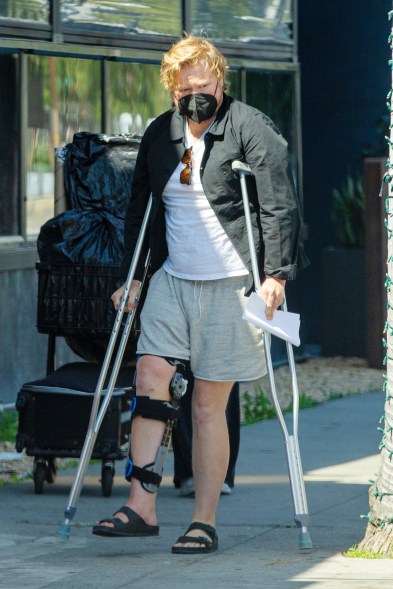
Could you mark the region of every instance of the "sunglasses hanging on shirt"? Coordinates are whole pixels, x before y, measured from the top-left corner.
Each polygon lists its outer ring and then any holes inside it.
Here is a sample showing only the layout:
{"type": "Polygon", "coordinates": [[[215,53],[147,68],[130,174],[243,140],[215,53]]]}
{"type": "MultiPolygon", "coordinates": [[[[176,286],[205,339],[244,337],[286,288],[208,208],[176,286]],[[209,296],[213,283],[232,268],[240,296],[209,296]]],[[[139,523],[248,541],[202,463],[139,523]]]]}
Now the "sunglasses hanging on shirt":
{"type": "Polygon", "coordinates": [[[183,184],[191,185],[192,169],[192,147],[188,147],[185,151],[181,159],[181,163],[186,166],[180,173],[180,183],[183,184]]]}

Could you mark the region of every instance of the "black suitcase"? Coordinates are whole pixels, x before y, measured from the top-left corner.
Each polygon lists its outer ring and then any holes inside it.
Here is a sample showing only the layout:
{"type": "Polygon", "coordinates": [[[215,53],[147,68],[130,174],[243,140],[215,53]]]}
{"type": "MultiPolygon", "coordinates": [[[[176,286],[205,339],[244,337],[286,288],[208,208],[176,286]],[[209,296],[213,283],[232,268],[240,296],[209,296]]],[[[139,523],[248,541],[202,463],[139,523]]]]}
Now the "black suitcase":
{"type": "MultiPolygon", "coordinates": [[[[44,482],[54,482],[56,474],[56,458],[79,458],[85,439],[96,385],[100,374],[101,365],[87,362],[74,362],[61,367],[42,379],[23,384],[17,396],[16,407],[19,413],[19,420],[16,447],[18,453],[25,449],[28,456],[34,456],[33,477],[36,494],[42,493],[44,482]]],[[[114,461],[124,459],[127,453],[130,424],[130,406],[133,393],[134,367],[121,367],[116,386],[96,440],[92,459],[102,459],[101,480],[103,496],[111,496],[114,472],[114,461]]]]}

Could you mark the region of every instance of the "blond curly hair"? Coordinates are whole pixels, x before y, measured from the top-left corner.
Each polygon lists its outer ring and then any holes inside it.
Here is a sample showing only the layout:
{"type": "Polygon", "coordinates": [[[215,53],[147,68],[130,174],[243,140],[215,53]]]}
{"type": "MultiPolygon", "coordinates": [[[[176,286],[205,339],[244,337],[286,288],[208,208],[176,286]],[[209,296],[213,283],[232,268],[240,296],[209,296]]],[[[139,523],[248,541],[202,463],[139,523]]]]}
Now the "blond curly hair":
{"type": "Polygon", "coordinates": [[[183,67],[191,67],[205,63],[210,71],[213,72],[218,80],[224,79],[224,91],[227,87],[225,80],[225,74],[228,68],[227,61],[221,52],[211,43],[203,38],[189,35],[177,42],[165,53],[161,64],[160,75],[161,81],[164,87],[172,92],[175,90],[179,74],[183,67]]]}

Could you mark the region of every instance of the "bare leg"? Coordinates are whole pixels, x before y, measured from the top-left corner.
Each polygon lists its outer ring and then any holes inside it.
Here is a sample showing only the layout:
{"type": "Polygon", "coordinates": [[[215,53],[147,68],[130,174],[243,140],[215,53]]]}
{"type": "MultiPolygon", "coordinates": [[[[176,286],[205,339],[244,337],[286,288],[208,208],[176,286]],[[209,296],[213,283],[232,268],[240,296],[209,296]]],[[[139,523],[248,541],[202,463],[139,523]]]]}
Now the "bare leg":
{"type": "MultiPolygon", "coordinates": [[[[155,356],[142,356],[137,365],[137,380],[136,385],[137,395],[149,396],[153,400],[170,400],[169,383],[176,369],[163,359],[155,356]]],[[[136,466],[142,467],[155,461],[157,450],[160,445],[165,426],[163,422],[144,418],[140,416],[135,416],[132,421],[131,442],[132,459],[136,466]]],[[[126,505],[135,511],[149,525],[157,525],[155,505],[156,499],[156,493],[149,493],[144,490],[139,480],[131,478],[131,489],[126,505]]],[[[116,513],[116,517],[127,523],[127,516],[122,513],[116,513]]],[[[113,527],[112,522],[104,524],[113,527]]]]}
{"type": "MultiPolygon", "coordinates": [[[[195,505],[191,521],[198,521],[215,527],[215,516],[222,485],[225,479],[229,458],[229,438],[225,410],[233,382],[215,382],[196,379],[193,395],[193,470],[195,482],[195,505]]],[[[188,533],[189,536],[207,536],[203,531],[193,530],[188,533]]],[[[199,546],[199,544],[190,542],[181,546],[199,546]]]]}

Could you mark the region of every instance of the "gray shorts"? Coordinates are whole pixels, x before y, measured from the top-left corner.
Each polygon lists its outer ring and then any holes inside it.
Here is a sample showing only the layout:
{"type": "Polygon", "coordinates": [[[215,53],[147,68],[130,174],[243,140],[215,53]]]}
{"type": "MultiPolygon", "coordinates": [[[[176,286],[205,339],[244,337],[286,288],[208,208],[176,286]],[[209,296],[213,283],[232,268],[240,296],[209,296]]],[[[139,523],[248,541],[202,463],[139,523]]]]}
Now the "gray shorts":
{"type": "Polygon", "coordinates": [[[137,347],[137,354],[147,354],[189,360],[195,377],[205,380],[216,381],[240,381],[255,380],[266,374],[262,331],[242,319],[243,309],[247,299],[244,295],[244,276],[207,281],[193,281],[176,278],[169,274],[161,268],[151,278],[149,287],[141,315],[141,332],[137,347]]]}

